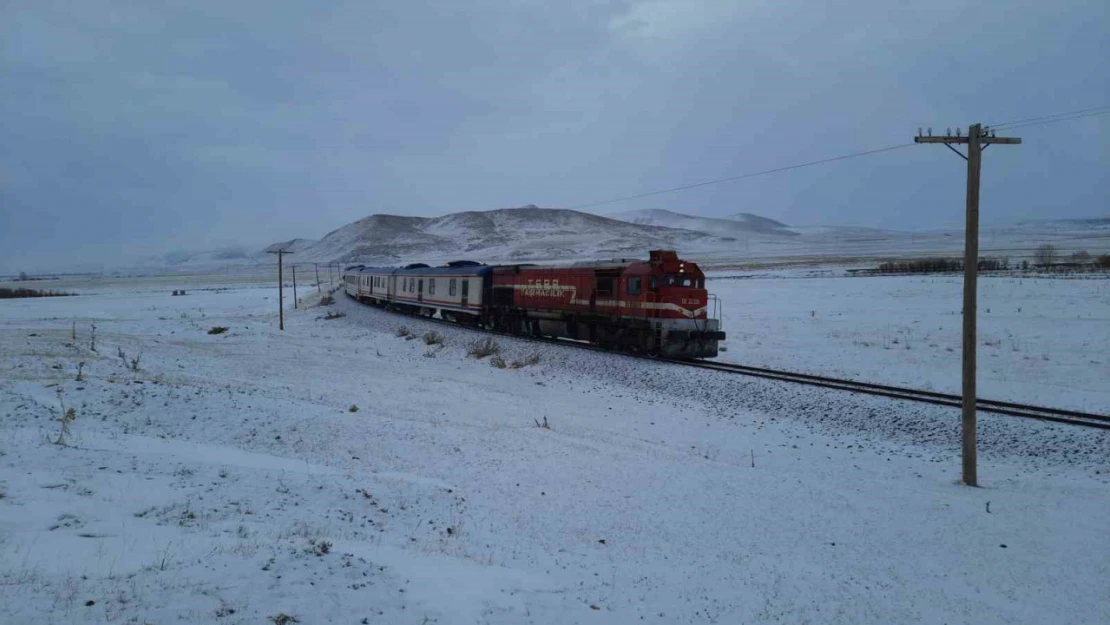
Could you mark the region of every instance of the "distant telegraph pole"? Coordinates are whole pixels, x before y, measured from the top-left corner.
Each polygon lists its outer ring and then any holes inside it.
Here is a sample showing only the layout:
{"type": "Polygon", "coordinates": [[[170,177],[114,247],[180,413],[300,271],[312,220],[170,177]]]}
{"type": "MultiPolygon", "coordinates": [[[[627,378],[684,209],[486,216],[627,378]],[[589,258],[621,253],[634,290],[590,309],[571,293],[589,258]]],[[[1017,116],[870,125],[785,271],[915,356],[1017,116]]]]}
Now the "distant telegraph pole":
{"type": "Polygon", "coordinates": [[[314,267],[317,289],[318,287],[318,293],[321,293],[321,287],[318,268],[318,263],[313,263],[314,267]]]}
{"type": "Polygon", "coordinates": [[[284,332],[284,319],[283,296],[283,255],[294,253],[281,249],[273,251],[269,251],[268,253],[273,253],[278,255],[279,263],[279,329],[284,332]]]}
{"type": "Polygon", "coordinates": [[[966,219],[965,234],[965,270],[963,300],[963,344],[962,348],[963,372],[962,411],[962,466],[963,482],[970,486],[977,486],[976,381],[976,339],[979,194],[982,151],[991,144],[1020,144],[1022,139],[1014,137],[997,137],[979,124],[969,126],[968,136],[962,137],[958,128],[954,137],[948,130],[945,136],[932,137],[931,127],[926,137],[919,131],[914,143],[941,143],[967,161],[966,219]],[[967,144],[967,156],[955,148],[952,144],[967,144]]]}
{"type": "Polygon", "coordinates": [[[298,306],[297,285],[296,280],[295,265],[291,265],[293,281],[294,299],[294,306],[297,310],[298,306]]]}

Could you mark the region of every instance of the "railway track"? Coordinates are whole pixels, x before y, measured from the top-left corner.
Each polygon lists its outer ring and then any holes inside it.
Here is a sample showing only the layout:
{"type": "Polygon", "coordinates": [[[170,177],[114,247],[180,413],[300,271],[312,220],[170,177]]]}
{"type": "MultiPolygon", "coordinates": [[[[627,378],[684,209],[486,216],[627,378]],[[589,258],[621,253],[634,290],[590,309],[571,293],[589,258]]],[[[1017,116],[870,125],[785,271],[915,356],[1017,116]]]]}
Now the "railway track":
{"type": "MultiPolygon", "coordinates": [[[[615,351],[576,341],[517,335],[468,326],[436,318],[411,315],[406,315],[430,322],[536,342],[566,345],[623,356],[773,380],[821,387],[900,400],[958,408],[962,407],[962,396],[933,391],[851,380],[796,372],[705,360],[684,360],[664,359],[636,353],[615,351]]],[[[979,398],[976,403],[979,412],[1039,420],[1070,425],[1110,430],[1110,415],[1106,415],[979,398]]]]}
{"type": "MultiPolygon", "coordinates": [[[[786,382],[797,383],[910,401],[958,408],[962,407],[962,396],[954,394],[828,377],[810,374],[710,361],[696,360],[692,361],[667,361],[677,364],[786,382]]],[[[1110,416],[1071,410],[1053,408],[979,398],[976,402],[977,411],[1103,429],[1110,429],[1110,416]]]]}

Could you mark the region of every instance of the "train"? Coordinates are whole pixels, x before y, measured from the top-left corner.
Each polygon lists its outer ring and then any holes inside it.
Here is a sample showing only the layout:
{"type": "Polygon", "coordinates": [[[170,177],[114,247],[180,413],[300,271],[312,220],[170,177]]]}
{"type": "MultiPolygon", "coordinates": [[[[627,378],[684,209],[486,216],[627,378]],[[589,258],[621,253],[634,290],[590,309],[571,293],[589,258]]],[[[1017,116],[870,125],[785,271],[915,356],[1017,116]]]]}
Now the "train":
{"type": "Polygon", "coordinates": [[[717,356],[720,342],[727,337],[720,327],[719,315],[710,315],[710,308],[719,303],[705,290],[705,275],[695,262],[680,259],[675,250],[651,250],[647,259],[618,259],[575,263],[564,266],[542,266],[530,264],[488,265],[472,261],[455,261],[436,268],[419,262],[402,267],[371,267],[357,264],[345,268],[343,278],[344,293],[360,302],[393,310],[511,334],[577,340],[610,349],[631,351],[675,359],[711,358],[717,356]]]}

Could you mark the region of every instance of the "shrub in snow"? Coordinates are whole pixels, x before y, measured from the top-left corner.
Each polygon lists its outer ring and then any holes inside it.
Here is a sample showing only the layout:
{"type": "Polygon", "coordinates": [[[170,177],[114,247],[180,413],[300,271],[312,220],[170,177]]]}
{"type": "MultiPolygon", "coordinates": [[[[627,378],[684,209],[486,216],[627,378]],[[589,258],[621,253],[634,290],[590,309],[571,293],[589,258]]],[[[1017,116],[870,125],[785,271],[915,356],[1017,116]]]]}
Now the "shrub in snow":
{"type": "Polygon", "coordinates": [[[55,439],[54,444],[61,445],[67,445],[66,439],[70,434],[70,424],[76,420],[76,410],[72,407],[66,408],[64,402],[61,389],[57,392],[61,408],[60,415],[55,420],[60,423],[60,430],[57,438],[55,439]]]}
{"type": "Polygon", "coordinates": [[[424,334],[422,338],[426,345],[435,345],[444,343],[444,336],[437,332],[433,331],[429,331],[424,334]]]}
{"type": "Polygon", "coordinates": [[[503,370],[507,366],[505,360],[499,355],[494,355],[490,360],[490,365],[503,370]]]}
{"type": "Polygon", "coordinates": [[[210,335],[216,335],[224,333],[230,329],[228,327],[218,326],[213,326],[207,333],[210,335]]]}
{"type": "Polygon", "coordinates": [[[541,358],[539,352],[533,352],[522,359],[515,359],[510,363],[509,368],[516,369],[528,366],[533,366],[539,363],[541,358]]]}
{"type": "Polygon", "coordinates": [[[395,335],[398,337],[406,337],[410,336],[411,332],[406,326],[399,326],[395,331],[395,335]]]}
{"type": "Polygon", "coordinates": [[[480,359],[492,355],[500,353],[500,346],[491,336],[473,341],[468,345],[467,350],[468,355],[480,359]]]}
{"type": "Polygon", "coordinates": [[[324,295],[320,301],[320,305],[326,306],[334,304],[335,300],[333,296],[329,295],[324,295]]]}
{"type": "Polygon", "coordinates": [[[349,407],[348,411],[352,413],[358,412],[359,408],[357,405],[353,404],[349,407]]]}

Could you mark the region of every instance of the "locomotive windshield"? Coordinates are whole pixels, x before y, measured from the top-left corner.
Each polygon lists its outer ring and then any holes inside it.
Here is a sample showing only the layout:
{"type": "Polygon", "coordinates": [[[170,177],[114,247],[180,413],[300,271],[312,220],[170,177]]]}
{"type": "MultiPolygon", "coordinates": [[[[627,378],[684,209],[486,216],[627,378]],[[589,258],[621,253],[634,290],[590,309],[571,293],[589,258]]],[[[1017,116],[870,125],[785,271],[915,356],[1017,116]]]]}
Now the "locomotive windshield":
{"type": "Polygon", "coordinates": [[[675,287],[679,287],[692,288],[690,287],[704,288],[704,284],[703,279],[695,279],[688,275],[678,274],[669,274],[664,277],[663,284],[664,286],[675,287]]]}

